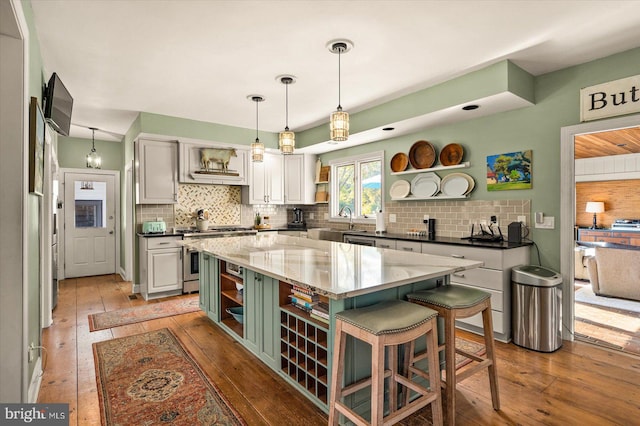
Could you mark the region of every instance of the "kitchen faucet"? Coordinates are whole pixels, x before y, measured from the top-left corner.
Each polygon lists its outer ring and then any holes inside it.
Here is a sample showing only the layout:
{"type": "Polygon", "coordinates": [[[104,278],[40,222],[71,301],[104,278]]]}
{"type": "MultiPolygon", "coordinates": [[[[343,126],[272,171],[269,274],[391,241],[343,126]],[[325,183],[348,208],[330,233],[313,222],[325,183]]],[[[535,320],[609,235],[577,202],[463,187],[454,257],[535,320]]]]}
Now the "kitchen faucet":
{"type": "Polygon", "coordinates": [[[342,207],[338,213],[338,216],[344,216],[344,212],[347,208],[349,212],[349,230],[353,230],[354,225],[353,222],[353,214],[351,208],[347,205],[346,205],[342,207]]]}

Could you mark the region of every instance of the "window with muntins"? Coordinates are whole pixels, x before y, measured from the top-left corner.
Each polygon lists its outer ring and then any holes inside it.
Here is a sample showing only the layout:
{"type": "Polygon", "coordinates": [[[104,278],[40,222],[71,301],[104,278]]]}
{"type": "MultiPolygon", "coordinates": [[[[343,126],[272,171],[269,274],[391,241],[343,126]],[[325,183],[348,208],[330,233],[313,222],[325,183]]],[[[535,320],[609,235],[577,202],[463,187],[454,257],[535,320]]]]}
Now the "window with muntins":
{"type": "Polygon", "coordinates": [[[330,217],[335,219],[353,214],[353,219],[368,219],[375,220],[375,213],[383,209],[383,201],[384,175],[383,170],[384,152],[380,151],[352,157],[339,159],[330,162],[331,168],[331,188],[330,217]],[[343,216],[338,213],[342,212],[343,216]]]}

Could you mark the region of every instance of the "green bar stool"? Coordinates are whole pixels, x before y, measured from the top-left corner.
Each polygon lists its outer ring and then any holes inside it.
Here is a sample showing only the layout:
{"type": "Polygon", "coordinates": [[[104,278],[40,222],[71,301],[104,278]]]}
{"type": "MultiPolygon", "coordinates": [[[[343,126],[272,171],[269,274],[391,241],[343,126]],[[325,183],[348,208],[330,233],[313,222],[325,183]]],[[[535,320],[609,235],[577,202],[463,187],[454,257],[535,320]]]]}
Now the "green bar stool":
{"type": "Polygon", "coordinates": [[[443,421],[441,398],[440,370],[438,361],[437,326],[437,311],[404,301],[388,301],[365,307],[343,311],[336,314],[334,347],[333,352],[329,412],[329,425],[337,425],[341,414],[357,425],[390,425],[398,422],[431,403],[434,425],[440,425],[443,421]],[[398,346],[412,342],[422,336],[426,336],[428,355],[428,371],[439,372],[431,376],[428,389],[401,374],[411,366],[405,364],[402,372],[398,372],[398,346]],[[343,386],[344,362],[347,334],[372,345],[371,377],[343,386]],[[341,401],[344,397],[371,386],[371,421],[369,422],[341,401]],[[418,394],[414,400],[398,408],[398,384],[403,385],[402,392],[407,388],[418,394]],[[385,378],[389,378],[388,392],[389,398],[388,415],[384,416],[385,378]],[[388,346],[387,361],[388,368],[385,368],[385,350],[388,346]]]}
{"type": "Polygon", "coordinates": [[[486,368],[488,371],[493,408],[498,411],[500,407],[498,381],[495,356],[490,294],[474,288],[456,285],[446,285],[436,288],[412,293],[406,296],[410,302],[436,310],[444,320],[445,337],[444,344],[439,349],[445,351],[445,377],[441,384],[445,388],[446,402],[446,414],[447,424],[455,425],[455,392],[457,383],[486,368]],[[467,318],[482,312],[486,357],[481,357],[464,351],[455,347],[455,319],[467,318]],[[457,373],[455,367],[455,358],[456,352],[478,363],[457,373]]]}

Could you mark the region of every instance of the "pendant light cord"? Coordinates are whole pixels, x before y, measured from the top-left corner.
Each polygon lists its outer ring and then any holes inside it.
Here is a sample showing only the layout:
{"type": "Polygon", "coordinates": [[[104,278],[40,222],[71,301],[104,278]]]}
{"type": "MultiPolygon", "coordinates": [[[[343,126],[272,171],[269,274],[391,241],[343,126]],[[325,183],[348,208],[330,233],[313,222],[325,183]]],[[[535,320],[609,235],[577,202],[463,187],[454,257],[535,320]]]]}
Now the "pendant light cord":
{"type": "Polygon", "coordinates": [[[256,141],[259,141],[258,132],[258,106],[259,102],[256,98],[255,100],[256,108],[256,141]]]}
{"type": "Polygon", "coordinates": [[[95,152],[95,128],[92,128],[92,152],[95,152]]]}
{"type": "Polygon", "coordinates": [[[342,109],[341,104],[341,54],[343,50],[341,46],[337,47],[338,52],[339,64],[338,70],[339,70],[338,76],[339,84],[339,99],[337,111],[342,109]]]}
{"type": "Polygon", "coordinates": [[[285,130],[288,131],[289,131],[288,122],[288,87],[290,83],[290,82],[287,81],[285,84],[286,90],[286,121],[285,130]]]}

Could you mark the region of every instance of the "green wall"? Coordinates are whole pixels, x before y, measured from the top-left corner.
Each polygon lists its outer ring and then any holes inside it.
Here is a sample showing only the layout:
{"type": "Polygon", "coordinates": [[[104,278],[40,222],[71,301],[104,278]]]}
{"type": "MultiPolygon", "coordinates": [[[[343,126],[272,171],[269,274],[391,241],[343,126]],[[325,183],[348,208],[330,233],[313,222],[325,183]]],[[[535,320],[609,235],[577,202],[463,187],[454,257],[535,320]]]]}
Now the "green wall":
{"type": "MultiPolygon", "coordinates": [[[[440,147],[452,142],[461,143],[465,148],[465,161],[471,161],[471,168],[464,170],[476,179],[476,188],[470,197],[475,200],[518,199],[530,199],[532,203],[532,212],[541,211],[547,216],[555,216],[555,230],[532,229],[530,236],[537,244],[540,249],[543,265],[560,271],[560,226],[573,226],[573,219],[568,218],[568,223],[562,223],[560,215],[560,132],[562,127],[579,124],[579,92],[581,88],[634,75],[640,70],[640,48],[537,77],[534,85],[536,105],[455,124],[430,128],[414,134],[324,154],[320,158],[326,164],[329,160],[364,152],[384,150],[387,163],[396,152],[408,152],[411,145],[417,140],[426,139],[440,147]],[[533,189],[527,190],[488,192],[486,188],[486,155],[533,149],[533,189]]],[[[385,194],[398,178],[390,175],[387,167],[385,179],[385,194]]],[[[532,261],[537,261],[537,256],[533,255],[532,261]]]]}
{"type": "MultiPolygon", "coordinates": [[[[40,241],[42,230],[39,216],[42,198],[34,195],[28,195],[28,209],[25,213],[25,219],[28,227],[27,234],[27,244],[29,256],[26,260],[28,273],[27,304],[27,338],[28,344],[33,342],[37,346],[41,346],[41,321],[40,298],[40,279],[42,272],[40,267],[41,263],[40,241]]],[[[29,95],[37,98],[42,109],[42,93],[43,87],[46,82],[43,75],[42,57],[37,33],[35,29],[33,15],[30,2],[23,2],[22,5],[29,32],[29,95]]],[[[31,381],[35,367],[35,360],[28,363],[28,377],[31,381]]],[[[22,348],[15,348],[21,351],[22,348]]]]}
{"type": "MultiPolygon", "coordinates": [[[[86,168],[86,155],[90,152],[92,145],[91,139],[78,138],[58,136],[58,150],[57,152],[59,165],[63,168],[86,168]]],[[[96,139],[95,144],[96,150],[102,159],[102,169],[107,170],[121,170],[123,165],[122,148],[122,142],[105,141],[96,139]]]]}

